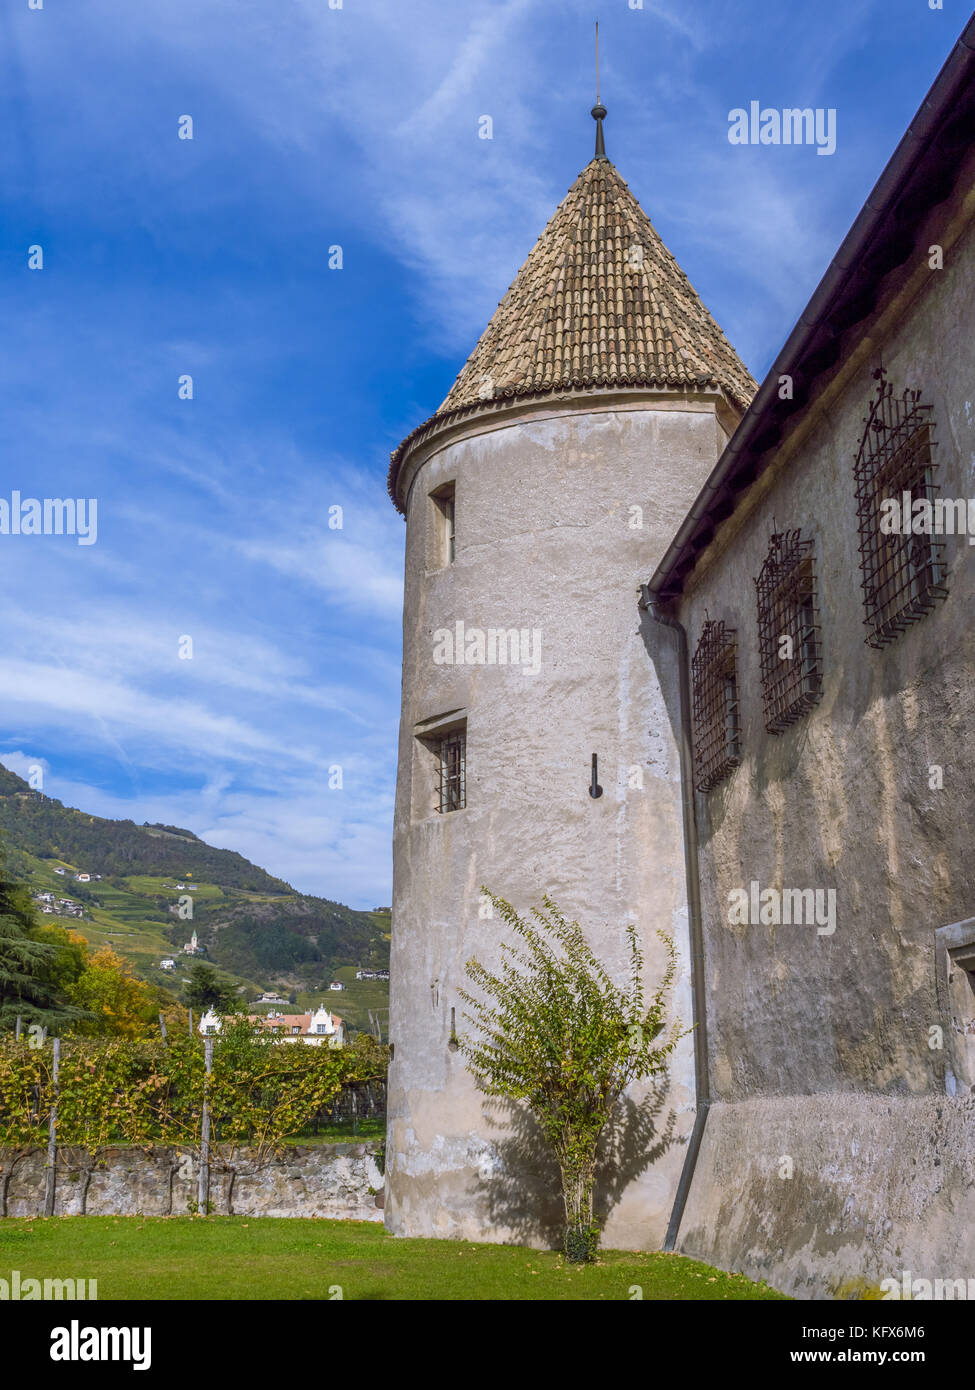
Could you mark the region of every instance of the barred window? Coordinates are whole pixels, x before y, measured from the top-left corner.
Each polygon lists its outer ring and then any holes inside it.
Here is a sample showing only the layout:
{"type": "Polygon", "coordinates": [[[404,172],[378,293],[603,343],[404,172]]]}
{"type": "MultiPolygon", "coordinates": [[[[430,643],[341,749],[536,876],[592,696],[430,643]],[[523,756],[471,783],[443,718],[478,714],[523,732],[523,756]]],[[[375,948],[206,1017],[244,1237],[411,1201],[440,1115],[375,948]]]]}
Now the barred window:
{"type": "Polygon", "coordinates": [[[736,631],[725,627],[724,623],[706,620],[692,663],[693,711],[695,739],[696,786],[699,791],[707,792],[720,783],[740,762],[740,737],[736,658],[736,631]]]}
{"type": "Polygon", "coordinates": [[[767,732],[779,734],[822,698],[822,660],[812,539],[802,540],[800,529],[772,533],[768,554],[756,581],[760,659],[767,732]]]}
{"type": "Polygon", "coordinates": [[[854,468],[858,513],[862,583],[866,614],[867,644],[879,648],[893,642],[910,623],[916,621],[947,595],[943,542],[931,534],[910,534],[913,504],[924,498],[932,511],[937,487],[934,480],[933,431],[929,405],[920,404],[920,391],[910,389],[895,397],[883,367],[873,372],[879,387],[870,408],[854,468]],[[898,503],[899,530],[890,531],[883,503],[898,503]]]}
{"type": "Polygon", "coordinates": [[[450,732],[439,740],[439,812],[445,813],[465,808],[466,804],[466,732],[462,730],[450,732]]]}

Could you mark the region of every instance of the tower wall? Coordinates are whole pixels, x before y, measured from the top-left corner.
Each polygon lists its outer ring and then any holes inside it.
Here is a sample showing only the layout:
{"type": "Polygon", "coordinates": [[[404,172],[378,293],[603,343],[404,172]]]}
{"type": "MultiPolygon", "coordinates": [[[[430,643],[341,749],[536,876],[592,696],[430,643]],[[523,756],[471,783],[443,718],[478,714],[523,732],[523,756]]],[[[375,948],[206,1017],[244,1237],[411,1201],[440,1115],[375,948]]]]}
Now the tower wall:
{"type": "MultiPolygon", "coordinates": [[[[394,872],[386,1222],[393,1233],[546,1243],[558,1239],[558,1178],[523,1118],[506,1115],[477,1093],[460,1052],[450,1048],[452,1008],[463,1032],[465,962],[474,954],[488,969],[498,966],[503,923],[481,916],[481,885],[526,911],[548,892],[569,918],[578,918],[619,982],[625,978],[625,923],[637,922],[652,984],[664,966],[657,928],[674,934],[681,961],[673,1008],[687,1026],[691,1017],[678,751],[678,682],[672,636],[637,610],[638,587],[663,553],[726,441],[723,400],[716,395],[594,393],[485,416],[428,441],[407,459],[399,479],[407,516],[403,691],[394,840],[394,872]],[[528,629],[539,668],[434,662],[438,630],[454,631],[460,621],[469,629],[528,629]],[[436,809],[436,756],[417,736],[440,717],[467,720],[467,805],[444,815],[436,809]],[[439,564],[435,493],[449,483],[455,487],[456,554],[452,564],[439,564]],[[591,754],[597,753],[602,798],[589,796],[591,754]]],[[[651,1123],[635,1123],[632,1109],[601,1184],[606,1245],[651,1249],[663,1239],[695,1107],[692,1048],[684,1039],[651,1123]]]]}

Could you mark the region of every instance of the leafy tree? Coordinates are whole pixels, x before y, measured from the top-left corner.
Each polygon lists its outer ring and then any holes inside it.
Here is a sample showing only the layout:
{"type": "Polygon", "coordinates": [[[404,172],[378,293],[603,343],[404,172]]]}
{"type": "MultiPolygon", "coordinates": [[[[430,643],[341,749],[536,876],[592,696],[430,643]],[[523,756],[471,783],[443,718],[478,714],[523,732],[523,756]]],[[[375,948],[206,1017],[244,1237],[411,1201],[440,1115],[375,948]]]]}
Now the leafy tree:
{"type": "Polygon", "coordinates": [[[66,997],[70,989],[84,972],[90,953],[88,944],[84,937],[68,928],[55,923],[43,922],[35,929],[36,940],[54,945],[57,949],[46,971],[46,978],[60,997],[66,997]]]}
{"type": "Polygon", "coordinates": [[[479,1036],[457,1039],[468,1066],[484,1093],[527,1104],[559,1165],[565,1216],[565,1253],[573,1261],[593,1260],[600,1236],[594,1214],[594,1185],[599,1141],[621,1096],[630,1084],[662,1073],[683,1032],[675,1019],[667,1038],[659,1041],[665,1025],[666,999],[675,977],[676,957],[672,939],[658,932],[667,949],[667,966],[659,986],[647,1003],[642,982],[643,957],[634,924],[625,929],[630,951],[627,984],[616,986],[592,951],[578,922],[567,922],[548,895],[527,921],[505,900],[488,893],[499,917],[520,941],[518,945],[502,942],[500,972],[494,975],[475,959],[467,961],[466,973],[483,997],[460,991],[472,1011],[464,1016],[479,1030],[479,1036]]]}
{"type": "Polygon", "coordinates": [[[110,1036],[136,1039],[145,1037],[151,1024],[156,1022],[157,1003],[154,993],[146,982],[135,978],[130,963],[107,946],[88,956],[84,970],[67,992],[70,1000],[90,1016],[74,1025],[73,1032],[85,1036],[110,1036]]]}
{"type": "Polygon", "coordinates": [[[0,864],[0,1028],[14,1027],[17,1015],[26,1023],[41,1023],[49,1026],[78,1016],[78,1010],[67,1006],[57,990],[56,965],[61,946],[42,937],[28,889],[11,881],[0,864]]]}
{"type": "Polygon", "coordinates": [[[186,987],[184,993],[185,1001],[188,1006],[197,1010],[204,1011],[212,1007],[219,1013],[230,1013],[236,1010],[239,1000],[234,986],[224,978],[219,976],[214,968],[208,964],[197,963],[190,969],[190,982],[186,987]]]}

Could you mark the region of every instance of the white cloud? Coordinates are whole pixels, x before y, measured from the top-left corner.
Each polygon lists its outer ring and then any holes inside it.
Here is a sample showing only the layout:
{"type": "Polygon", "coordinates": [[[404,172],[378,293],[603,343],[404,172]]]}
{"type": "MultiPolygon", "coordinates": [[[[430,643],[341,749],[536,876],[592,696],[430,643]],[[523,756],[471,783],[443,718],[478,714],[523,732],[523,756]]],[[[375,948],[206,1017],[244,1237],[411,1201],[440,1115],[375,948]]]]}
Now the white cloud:
{"type": "Polygon", "coordinates": [[[26,754],[21,750],[13,750],[0,755],[0,761],[9,771],[13,772],[25,780],[29,780],[39,767],[46,779],[51,770],[49,762],[44,758],[26,754]]]}

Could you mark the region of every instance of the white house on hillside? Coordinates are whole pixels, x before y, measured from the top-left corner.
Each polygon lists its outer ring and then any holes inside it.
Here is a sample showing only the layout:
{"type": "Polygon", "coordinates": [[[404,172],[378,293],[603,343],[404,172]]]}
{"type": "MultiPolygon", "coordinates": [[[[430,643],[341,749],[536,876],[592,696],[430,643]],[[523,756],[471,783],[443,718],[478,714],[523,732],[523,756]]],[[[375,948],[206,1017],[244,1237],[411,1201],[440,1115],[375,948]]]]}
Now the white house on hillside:
{"type": "MultiPolygon", "coordinates": [[[[320,1005],[314,1012],[299,1014],[285,1014],[273,1012],[266,1014],[250,1014],[246,1016],[257,1033],[270,1032],[281,1042],[295,1042],[300,1041],[313,1046],[325,1045],[331,1048],[341,1048],[344,1044],[344,1021],[320,1005]]],[[[202,1017],[199,1024],[199,1032],[204,1035],[219,1035],[225,1020],[211,1008],[202,1017]]]]}

